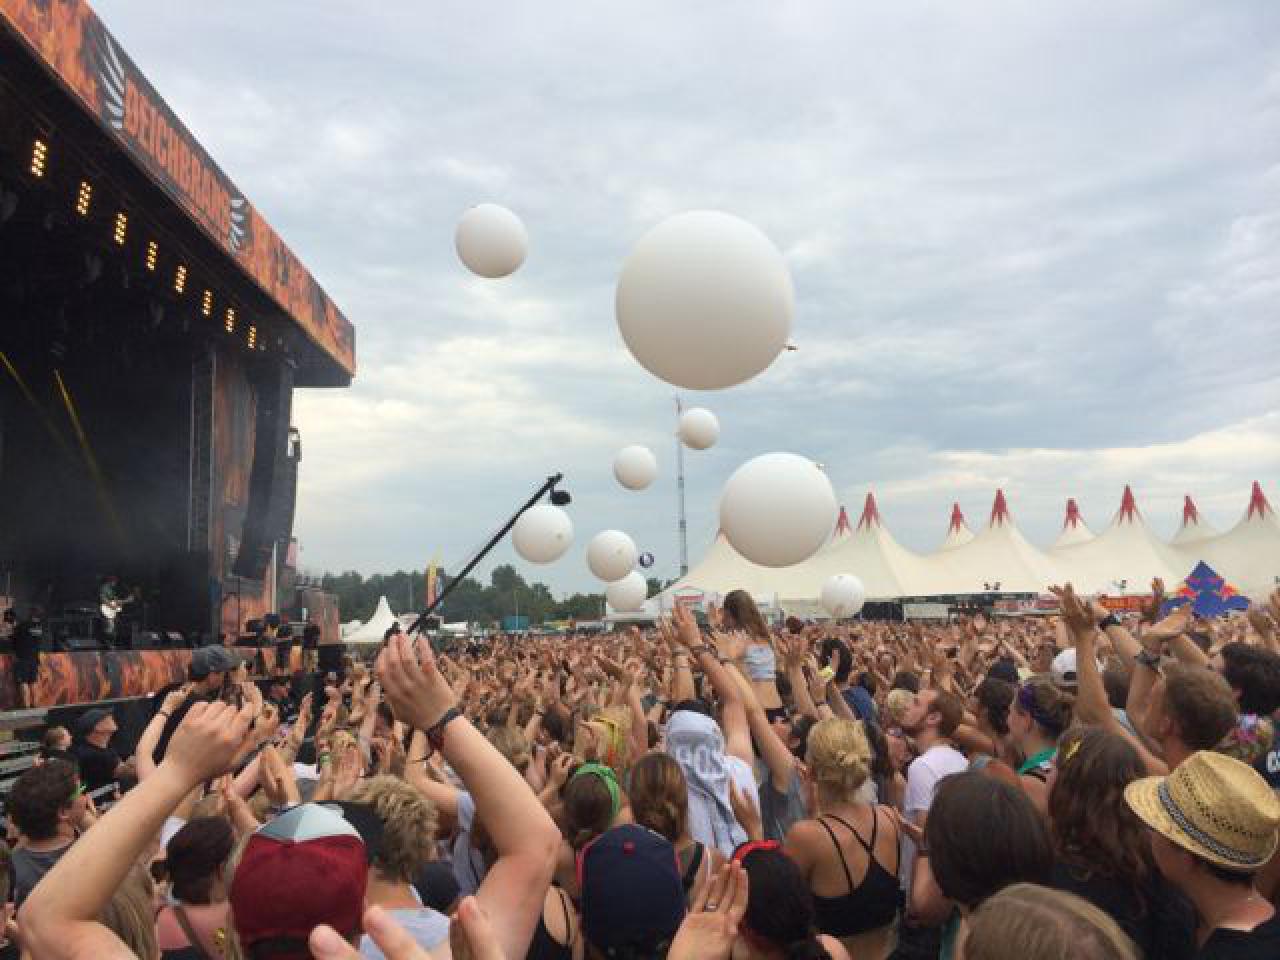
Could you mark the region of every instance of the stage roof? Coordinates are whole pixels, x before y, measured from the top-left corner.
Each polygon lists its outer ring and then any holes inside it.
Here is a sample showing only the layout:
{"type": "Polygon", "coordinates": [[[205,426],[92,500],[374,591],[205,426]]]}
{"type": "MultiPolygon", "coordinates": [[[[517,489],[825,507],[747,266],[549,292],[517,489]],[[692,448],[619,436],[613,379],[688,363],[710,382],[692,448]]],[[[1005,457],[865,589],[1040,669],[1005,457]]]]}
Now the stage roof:
{"type": "Polygon", "coordinates": [[[211,158],[163,100],[84,0],[0,0],[0,26],[14,37],[80,109],[89,115],[137,169],[161,190],[252,286],[263,293],[304,335],[322,361],[314,378],[299,377],[299,385],[346,385],[355,371],[354,327],[257,210],[211,158]]]}

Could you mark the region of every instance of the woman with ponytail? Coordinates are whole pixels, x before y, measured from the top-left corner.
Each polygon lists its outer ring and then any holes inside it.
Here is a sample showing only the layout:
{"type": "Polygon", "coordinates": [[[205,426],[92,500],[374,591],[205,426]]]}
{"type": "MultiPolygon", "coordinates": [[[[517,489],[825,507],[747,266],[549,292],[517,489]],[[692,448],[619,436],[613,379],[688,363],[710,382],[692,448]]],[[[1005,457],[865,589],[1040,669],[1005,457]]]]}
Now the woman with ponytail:
{"type": "Polygon", "coordinates": [[[692,839],[688,825],[688,786],[680,765],[669,755],[662,753],[649,753],[632,770],[630,782],[630,804],[635,822],[665,837],[676,849],[686,899],[691,900],[696,884],[711,876],[724,861],[723,856],[713,848],[692,839]]]}
{"type": "Polygon", "coordinates": [[[882,960],[892,951],[899,906],[899,840],[896,820],[889,808],[864,801],[859,794],[871,773],[871,749],[861,722],[831,717],[818,723],[809,734],[806,761],[812,793],[809,805],[819,816],[796,823],[786,835],[785,852],[795,861],[807,889],[812,894],[817,930],[837,938],[854,957],[882,960]]]}

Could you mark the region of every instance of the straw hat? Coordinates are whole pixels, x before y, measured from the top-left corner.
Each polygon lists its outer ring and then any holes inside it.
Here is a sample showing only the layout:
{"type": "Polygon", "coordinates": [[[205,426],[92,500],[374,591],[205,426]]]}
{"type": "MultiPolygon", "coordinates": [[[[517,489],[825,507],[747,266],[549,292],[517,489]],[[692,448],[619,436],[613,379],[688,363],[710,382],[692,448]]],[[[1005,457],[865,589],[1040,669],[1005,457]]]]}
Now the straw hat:
{"type": "Polygon", "coordinates": [[[1167,777],[1148,777],[1129,784],[1124,793],[1128,805],[1150,828],[1200,858],[1228,869],[1252,872],[1270,861],[1280,839],[1280,801],[1264,779],[1247,764],[1211,751],[1199,751],[1188,758],[1167,777]]]}

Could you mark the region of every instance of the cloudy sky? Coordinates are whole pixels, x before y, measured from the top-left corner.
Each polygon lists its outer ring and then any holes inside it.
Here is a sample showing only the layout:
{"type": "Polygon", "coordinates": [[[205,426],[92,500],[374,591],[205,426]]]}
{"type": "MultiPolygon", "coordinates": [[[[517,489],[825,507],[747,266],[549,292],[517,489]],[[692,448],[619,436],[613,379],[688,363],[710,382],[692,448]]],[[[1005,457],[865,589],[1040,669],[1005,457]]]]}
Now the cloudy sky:
{"type": "Polygon", "coordinates": [[[757,453],[787,449],[822,461],[851,510],[873,489],[889,526],[906,545],[926,551],[941,541],[953,500],[980,526],[1000,485],[1029,538],[1044,543],[1057,534],[1066,496],[1076,496],[1094,529],[1106,526],[1128,481],[1157,531],[1172,534],[1184,492],[1221,528],[1240,517],[1253,479],[1280,502],[1280,3],[1269,2],[913,3],[540,3],[96,2],[97,10],[172,106],[290,244],[357,326],[359,374],[350,390],[299,391],[294,407],[305,450],[296,529],[310,570],[421,568],[434,552],[455,568],[550,471],[568,475],[579,545],[556,566],[525,570],[561,591],[593,587],[581,550],[594,531],[619,526],[657,556],[656,575],[676,572],[673,390],[633,363],[613,319],[613,284],[630,245],[662,217],[691,208],[720,208],[756,222],[786,254],[797,290],[796,351],[744,387],[685,398],[716,410],[724,429],[717,448],[688,456],[690,550],[695,560],[715,533],[718,489],[735,466],[757,453]],[[511,280],[483,281],[466,274],[452,251],[453,225],[466,207],[487,200],[509,205],[531,233],[530,260],[511,280]],[[652,445],[664,474],[646,493],[626,493],[611,480],[612,453],[634,442],[652,445]]]}

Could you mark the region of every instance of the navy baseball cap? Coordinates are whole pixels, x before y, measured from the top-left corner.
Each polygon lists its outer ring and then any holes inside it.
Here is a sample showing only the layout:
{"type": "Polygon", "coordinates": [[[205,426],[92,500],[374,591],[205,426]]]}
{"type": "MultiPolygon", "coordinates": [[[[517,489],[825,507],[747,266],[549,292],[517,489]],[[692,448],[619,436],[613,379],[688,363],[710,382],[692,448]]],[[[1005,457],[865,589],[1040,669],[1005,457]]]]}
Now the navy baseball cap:
{"type": "Polygon", "coordinates": [[[585,936],[588,942],[606,957],[665,949],[677,931],[685,915],[685,898],[676,851],[667,839],[642,825],[626,824],[611,829],[586,846],[578,855],[578,873],[585,936]]]}

